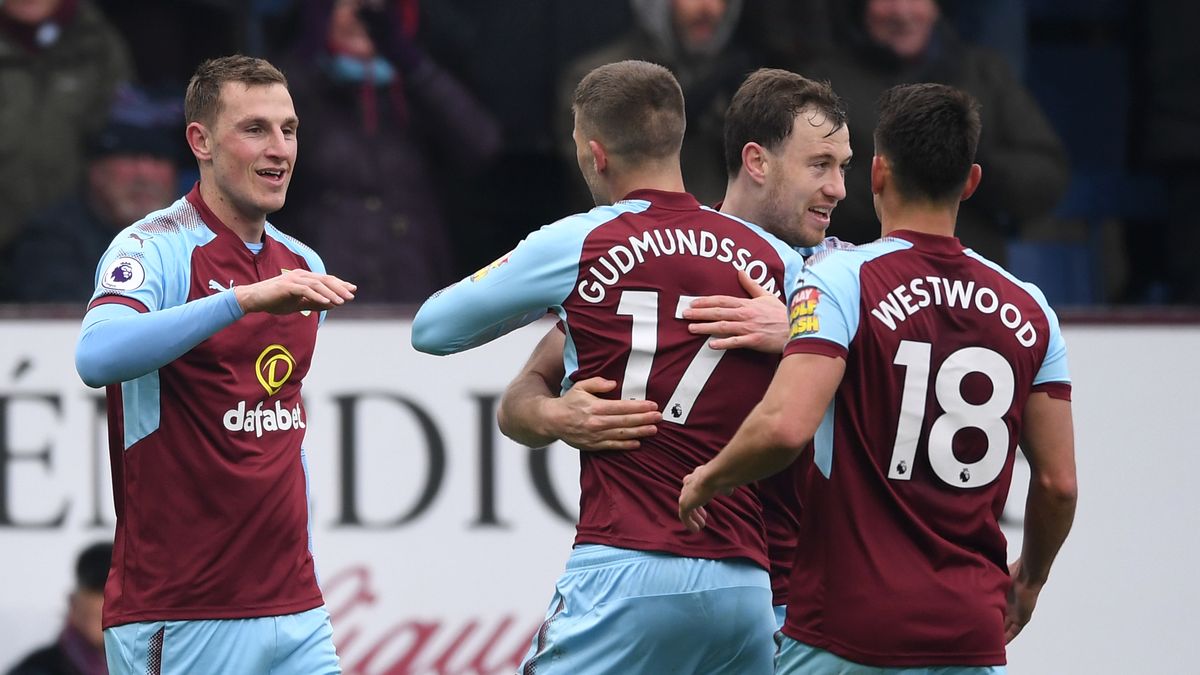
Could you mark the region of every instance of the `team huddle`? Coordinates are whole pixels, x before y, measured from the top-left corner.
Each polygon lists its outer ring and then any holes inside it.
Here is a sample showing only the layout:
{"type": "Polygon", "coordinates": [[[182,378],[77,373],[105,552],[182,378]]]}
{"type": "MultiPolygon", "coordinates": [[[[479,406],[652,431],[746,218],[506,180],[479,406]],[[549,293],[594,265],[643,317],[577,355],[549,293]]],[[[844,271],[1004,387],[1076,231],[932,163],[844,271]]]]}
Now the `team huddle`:
{"type": "MultiPolygon", "coordinates": [[[[496,263],[428,298],[412,322],[413,347],[436,355],[468,350],[553,313],[558,319],[500,400],[499,428],[521,444],[543,445],[559,439],[580,450],[580,514],[574,546],[519,674],[1004,673],[1005,645],[1025,627],[1073,519],[1076,492],[1069,373],[1058,321],[1040,291],[962,245],[953,235],[959,203],[975,192],[983,172],[973,159],[981,130],[977,103],[961,90],[932,84],[898,86],[882,96],[873,158],[853,158],[869,171],[881,238],[855,247],[828,236],[852,154],[844,107],[830,86],[781,69],[750,73],[731,101],[724,129],[728,190],[716,209],[701,204],[686,191],[678,158],[685,131],[684,96],[670,70],[641,61],[625,61],[597,67],[578,84],[573,103],[578,166],[598,206],[536,230],[496,263]],[[1000,525],[1019,442],[1032,470],[1021,554],[1010,566],[1000,525]]],[[[298,120],[281,73],[259,59],[229,57],[204,63],[187,89],[187,138],[200,166],[200,181],[189,195],[118,234],[102,262],[75,358],[85,382],[107,388],[118,527],[104,610],[106,653],[112,673],[340,673],[308,541],[303,406],[298,392],[325,312],[353,299],[354,285],[326,273],[318,255],[265,220],[282,205],[295,156],[298,120]],[[233,487],[217,496],[205,489],[217,481],[233,487]],[[238,424],[212,425],[233,410],[238,424]],[[139,350],[112,349],[132,337],[139,350]]]]}

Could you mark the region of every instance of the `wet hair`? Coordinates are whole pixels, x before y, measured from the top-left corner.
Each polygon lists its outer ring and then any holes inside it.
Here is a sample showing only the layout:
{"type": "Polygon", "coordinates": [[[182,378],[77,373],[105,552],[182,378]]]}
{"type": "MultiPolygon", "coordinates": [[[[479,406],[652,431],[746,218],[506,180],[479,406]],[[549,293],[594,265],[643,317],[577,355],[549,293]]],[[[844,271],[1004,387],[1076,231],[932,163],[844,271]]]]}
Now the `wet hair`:
{"type": "Polygon", "coordinates": [[[957,199],[968,177],[975,158],[981,127],[979,102],[964,91],[947,85],[924,83],[897,86],[885,91],[879,99],[879,120],[874,135],[876,153],[888,159],[899,193],[909,199],[939,202],[957,199]]]}
{"type": "Polygon", "coordinates": [[[736,176],[742,165],[741,152],[747,143],[753,142],[775,152],[792,133],[796,117],[803,111],[817,113],[832,123],[831,134],[846,126],[847,115],[843,103],[827,82],[818,82],[786,70],[763,68],[750,74],[735,93],[726,115],[724,130],[724,152],[728,176],[736,176]]]}
{"type": "Polygon", "coordinates": [[[633,162],[666,158],[679,154],[686,125],[682,90],[673,74],[662,66],[642,61],[628,60],[601,66],[588,73],[576,88],[572,106],[577,124],[584,135],[599,138],[609,153],[633,162]]]}
{"type": "Polygon", "coordinates": [[[220,91],[223,83],[236,82],[251,86],[263,86],[275,84],[287,85],[287,79],[280,70],[263,59],[241,55],[232,55],[204,61],[197,69],[188,84],[185,97],[184,110],[186,123],[197,122],[210,126],[214,121],[220,109],[220,91]]]}

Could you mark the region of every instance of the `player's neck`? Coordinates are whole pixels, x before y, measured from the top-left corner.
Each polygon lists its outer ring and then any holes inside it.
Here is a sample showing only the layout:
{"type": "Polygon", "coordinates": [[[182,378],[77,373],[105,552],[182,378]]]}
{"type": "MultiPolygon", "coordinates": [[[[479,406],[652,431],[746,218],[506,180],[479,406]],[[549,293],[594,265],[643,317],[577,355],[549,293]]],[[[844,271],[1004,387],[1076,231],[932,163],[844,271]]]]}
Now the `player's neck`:
{"type": "Polygon", "coordinates": [[[637,190],[655,190],[671,192],[684,192],[685,188],[679,167],[665,167],[655,166],[627,170],[617,175],[609,176],[608,183],[610,195],[614,201],[618,200],[637,190]]]}
{"type": "Polygon", "coordinates": [[[740,180],[730,180],[727,184],[726,192],[720,208],[721,212],[759,225],[759,214],[756,206],[762,200],[755,200],[748,187],[740,180]]]}
{"type": "Polygon", "coordinates": [[[895,202],[884,204],[881,209],[880,217],[882,225],[881,233],[884,237],[897,230],[904,230],[949,237],[955,236],[955,228],[958,210],[957,201],[953,206],[926,202],[895,202]]]}
{"type": "Polygon", "coordinates": [[[230,199],[215,185],[215,181],[211,180],[205,181],[202,175],[200,183],[200,194],[204,202],[217,218],[243,241],[250,243],[258,243],[262,241],[266,219],[265,214],[255,217],[248,217],[235,208],[230,199]]]}

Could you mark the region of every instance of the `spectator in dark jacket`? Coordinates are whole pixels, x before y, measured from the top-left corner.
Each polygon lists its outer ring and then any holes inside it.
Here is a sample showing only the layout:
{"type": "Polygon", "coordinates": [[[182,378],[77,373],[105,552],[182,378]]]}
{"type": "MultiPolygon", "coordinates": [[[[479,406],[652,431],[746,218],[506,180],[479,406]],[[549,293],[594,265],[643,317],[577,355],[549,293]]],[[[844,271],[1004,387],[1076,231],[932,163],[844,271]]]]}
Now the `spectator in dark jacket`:
{"type": "Polygon", "coordinates": [[[80,181],[83,168],[83,140],[104,125],[105,117],[95,111],[107,111],[116,86],[130,77],[129,57],[125,43],[88,0],[7,0],[0,3],[0,248],[17,234],[19,226],[35,212],[71,194],[80,181]]]}
{"type": "Polygon", "coordinates": [[[850,0],[836,5],[844,14],[834,20],[840,30],[836,48],[825,58],[796,65],[794,69],[807,76],[830,81],[846,103],[855,165],[847,175],[847,198],[838,206],[834,235],[857,244],[876,239],[878,230],[869,179],[869,161],[873,153],[873,133],[877,120],[876,102],[882,92],[898,83],[937,82],[962,88],[981,101],[983,129],[976,157],[984,172],[978,191],[960,207],[957,235],[963,244],[1003,265],[1007,239],[1020,234],[1023,223],[1048,216],[1064,193],[1069,177],[1065,149],[1040,108],[1001,55],[962,42],[942,18],[936,0],[850,0]]]}
{"type": "Polygon", "coordinates": [[[84,549],[77,558],[75,569],[75,586],[68,597],[68,610],[64,627],[56,641],[30,654],[9,671],[8,675],[107,675],[101,619],[105,583],[111,563],[113,546],[109,543],[96,543],[84,549]]]}
{"type": "MultiPolygon", "coordinates": [[[[724,115],[733,94],[747,75],[761,64],[759,54],[737,38],[737,29],[742,7],[742,0],[631,0],[636,27],[616,41],[569,64],[562,74],[558,93],[557,132],[560,150],[574,167],[575,147],[572,137],[573,120],[571,104],[576,86],[588,72],[601,65],[626,60],[642,60],[663,65],[674,73],[684,93],[687,125],[681,156],[685,188],[703,203],[712,205],[723,197],[728,179],[724,158],[724,115]]],[[[576,207],[589,208],[592,202],[579,179],[576,207]]]]}
{"type": "Polygon", "coordinates": [[[289,223],[297,236],[320,251],[331,274],[353,269],[359,302],[418,302],[453,280],[452,256],[441,198],[450,178],[480,167],[500,149],[500,131],[492,117],[468,92],[414,43],[413,14],[399,10],[411,4],[388,3],[386,9],[367,12],[354,0],[312,0],[304,6],[302,34],[292,57],[283,64],[301,123],[299,134],[306,158],[297,165],[288,202],[278,221],[289,223]]]}
{"type": "Polygon", "coordinates": [[[84,183],[78,193],[38,213],[22,229],[22,233],[5,249],[0,293],[4,300],[20,302],[69,302],[83,306],[95,289],[95,264],[119,231],[151,212],[166,207],[178,194],[177,167],[177,148],[168,132],[160,127],[149,127],[113,122],[88,143],[84,183]]]}

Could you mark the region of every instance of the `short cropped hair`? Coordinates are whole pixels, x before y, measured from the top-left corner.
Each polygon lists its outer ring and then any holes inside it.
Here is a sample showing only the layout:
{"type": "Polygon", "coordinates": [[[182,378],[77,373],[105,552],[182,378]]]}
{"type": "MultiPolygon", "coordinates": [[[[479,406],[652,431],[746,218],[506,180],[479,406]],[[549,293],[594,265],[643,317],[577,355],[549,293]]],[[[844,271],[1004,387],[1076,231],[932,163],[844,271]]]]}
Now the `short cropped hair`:
{"type": "Polygon", "coordinates": [[[97,592],[103,592],[111,563],[113,552],[113,544],[105,542],[90,545],[80,553],[77,559],[75,568],[76,588],[97,592]]]}
{"type": "Polygon", "coordinates": [[[941,84],[924,83],[896,86],[884,92],[879,100],[879,120],[874,135],[876,153],[888,158],[899,193],[906,198],[939,202],[957,199],[968,178],[976,153],[981,130],[980,105],[971,95],[959,89],[941,84]]]}
{"type": "Polygon", "coordinates": [[[724,130],[724,151],[727,171],[730,177],[736,176],[742,164],[741,153],[747,143],[753,142],[775,152],[792,133],[796,116],[806,110],[819,114],[832,123],[831,134],[846,125],[847,115],[843,103],[827,82],[814,81],[787,70],[763,68],[750,74],[735,93],[726,115],[724,130]]]}
{"type": "Polygon", "coordinates": [[[683,93],[674,75],[662,66],[642,61],[628,60],[601,66],[588,73],[576,88],[572,105],[577,124],[585,135],[593,135],[603,142],[608,152],[634,162],[667,158],[680,152],[686,124],[683,93]]]}
{"type": "Polygon", "coordinates": [[[197,69],[187,87],[184,106],[185,123],[198,122],[210,126],[220,111],[220,89],[225,82],[236,82],[251,86],[261,86],[279,84],[287,87],[286,77],[277,67],[262,59],[241,55],[232,55],[204,61],[197,69]]]}

